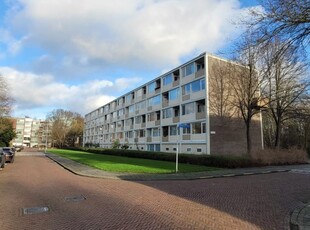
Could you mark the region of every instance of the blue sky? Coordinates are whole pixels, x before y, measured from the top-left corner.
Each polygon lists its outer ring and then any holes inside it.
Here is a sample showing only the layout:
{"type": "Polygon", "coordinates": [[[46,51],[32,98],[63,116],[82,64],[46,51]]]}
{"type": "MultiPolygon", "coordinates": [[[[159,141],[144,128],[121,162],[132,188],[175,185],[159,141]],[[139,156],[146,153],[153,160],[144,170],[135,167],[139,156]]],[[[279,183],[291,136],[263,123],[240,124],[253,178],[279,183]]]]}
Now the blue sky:
{"type": "Polygon", "coordinates": [[[241,17],[246,16],[249,7],[257,7],[257,1],[219,0],[131,0],[123,1],[81,0],[77,1],[69,0],[1,0],[0,5],[0,73],[10,86],[10,90],[15,101],[12,116],[18,117],[25,116],[44,119],[47,113],[59,108],[74,111],[83,115],[100,106],[152,79],[203,52],[218,54],[225,56],[233,40],[241,34],[242,28],[236,26],[235,22],[241,17]]]}

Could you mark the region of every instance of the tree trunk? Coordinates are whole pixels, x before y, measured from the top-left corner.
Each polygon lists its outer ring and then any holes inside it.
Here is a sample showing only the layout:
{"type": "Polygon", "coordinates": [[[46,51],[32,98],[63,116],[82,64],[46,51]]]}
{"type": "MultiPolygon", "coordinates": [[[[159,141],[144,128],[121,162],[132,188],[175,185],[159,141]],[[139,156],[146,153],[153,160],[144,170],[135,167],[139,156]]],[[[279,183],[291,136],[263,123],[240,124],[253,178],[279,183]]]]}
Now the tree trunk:
{"type": "Polygon", "coordinates": [[[280,144],[281,133],[281,129],[282,127],[280,118],[278,118],[278,122],[276,123],[275,138],[275,148],[279,150],[280,148],[280,146],[281,142],[280,144]]]}
{"type": "Polygon", "coordinates": [[[249,155],[250,157],[252,150],[251,135],[250,128],[251,124],[251,120],[248,120],[246,123],[246,132],[247,148],[247,155],[249,155]]]}

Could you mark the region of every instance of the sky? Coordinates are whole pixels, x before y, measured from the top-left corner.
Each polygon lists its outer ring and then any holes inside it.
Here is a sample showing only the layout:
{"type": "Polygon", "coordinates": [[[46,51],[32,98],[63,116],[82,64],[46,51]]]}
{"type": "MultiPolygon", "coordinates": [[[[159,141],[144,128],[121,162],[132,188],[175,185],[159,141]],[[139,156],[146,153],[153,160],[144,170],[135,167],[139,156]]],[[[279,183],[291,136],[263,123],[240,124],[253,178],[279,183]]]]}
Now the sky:
{"type": "Polygon", "coordinates": [[[259,7],[257,0],[112,0],[55,0],[51,1],[43,0],[0,0],[0,74],[7,82],[11,95],[14,99],[12,117],[22,117],[27,116],[38,119],[45,119],[47,114],[56,109],[69,110],[84,115],[135,88],[153,79],[204,52],[215,54],[223,57],[227,56],[232,43],[242,32],[242,27],[235,25],[240,17],[247,17],[248,8],[259,7]]]}

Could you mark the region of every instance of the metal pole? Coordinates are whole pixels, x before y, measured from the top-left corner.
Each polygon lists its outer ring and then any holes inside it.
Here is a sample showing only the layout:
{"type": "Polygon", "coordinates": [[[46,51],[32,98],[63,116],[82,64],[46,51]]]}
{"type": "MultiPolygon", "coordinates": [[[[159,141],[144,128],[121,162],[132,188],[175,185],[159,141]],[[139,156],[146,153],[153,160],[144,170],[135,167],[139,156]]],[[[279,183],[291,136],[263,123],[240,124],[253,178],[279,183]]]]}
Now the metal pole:
{"type": "Polygon", "coordinates": [[[178,136],[177,145],[176,160],[176,173],[178,173],[178,161],[179,147],[180,132],[180,128],[178,124],[177,128],[178,130],[178,136]]]}

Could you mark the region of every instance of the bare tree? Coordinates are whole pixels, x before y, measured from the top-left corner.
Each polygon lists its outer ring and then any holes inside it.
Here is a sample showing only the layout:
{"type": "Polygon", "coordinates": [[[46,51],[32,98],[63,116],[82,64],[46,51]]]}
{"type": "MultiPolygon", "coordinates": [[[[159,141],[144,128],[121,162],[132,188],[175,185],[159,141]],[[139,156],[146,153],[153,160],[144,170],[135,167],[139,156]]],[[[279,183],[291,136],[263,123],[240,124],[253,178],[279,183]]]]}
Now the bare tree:
{"type": "Polygon", "coordinates": [[[232,63],[224,61],[219,60],[214,58],[209,67],[212,74],[209,74],[209,82],[210,108],[210,112],[214,115],[219,117],[223,119],[226,118],[230,118],[236,114],[236,108],[231,101],[233,97],[233,90],[230,86],[229,78],[230,80],[234,74],[233,70],[232,63]]]}
{"type": "Polygon", "coordinates": [[[66,145],[66,144],[71,145],[72,143],[72,136],[74,136],[81,135],[83,128],[80,121],[82,116],[78,114],[70,111],[68,111],[61,109],[57,109],[48,114],[47,119],[48,120],[52,123],[51,133],[52,137],[56,142],[55,144],[60,147],[62,147],[66,145]]]}
{"type": "Polygon", "coordinates": [[[68,134],[66,139],[67,139],[68,144],[73,147],[75,146],[75,144],[81,145],[82,138],[84,126],[84,119],[81,115],[76,113],[75,115],[74,113],[74,118],[71,124],[71,126],[68,134]]]}
{"type": "Polygon", "coordinates": [[[233,65],[232,76],[230,79],[230,85],[233,90],[233,97],[232,103],[238,108],[240,115],[244,121],[246,128],[247,152],[250,156],[252,150],[251,129],[252,122],[253,118],[256,114],[260,113],[260,109],[264,106],[265,101],[261,99],[260,94],[261,88],[264,84],[264,80],[260,74],[257,68],[259,64],[260,56],[261,55],[259,47],[253,45],[254,34],[249,33],[248,35],[243,37],[241,42],[237,46],[237,52],[238,56],[235,60],[241,65],[233,65]]]}
{"type": "Polygon", "coordinates": [[[275,42],[271,41],[264,47],[264,54],[262,57],[262,63],[265,68],[262,72],[265,74],[264,78],[267,80],[264,92],[264,96],[268,98],[269,105],[268,107],[275,124],[275,131],[274,146],[280,149],[281,132],[283,123],[294,115],[294,111],[296,108],[296,103],[300,97],[304,94],[310,84],[304,80],[307,72],[307,66],[300,55],[294,47],[290,47],[282,48],[289,45],[278,40],[275,41],[275,42]]]}
{"type": "Polygon", "coordinates": [[[4,78],[0,74],[0,117],[7,115],[11,112],[13,100],[9,93],[9,87],[4,78]]]}
{"type": "Polygon", "coordinates": [[[296,48],[305,46],[309,45],[310,39],[310,0],[260,0],[261,4],[265,9],[255,9],[251,11],[253,17],[253,21],[247,21],[246,24],[257,31],[260,35],[257,41],[261,43],[267,42],[274,39],[276,37],[280,37],[285,41],[287,46],[283,46],[282,49],[292,45],[296,48]]]}

